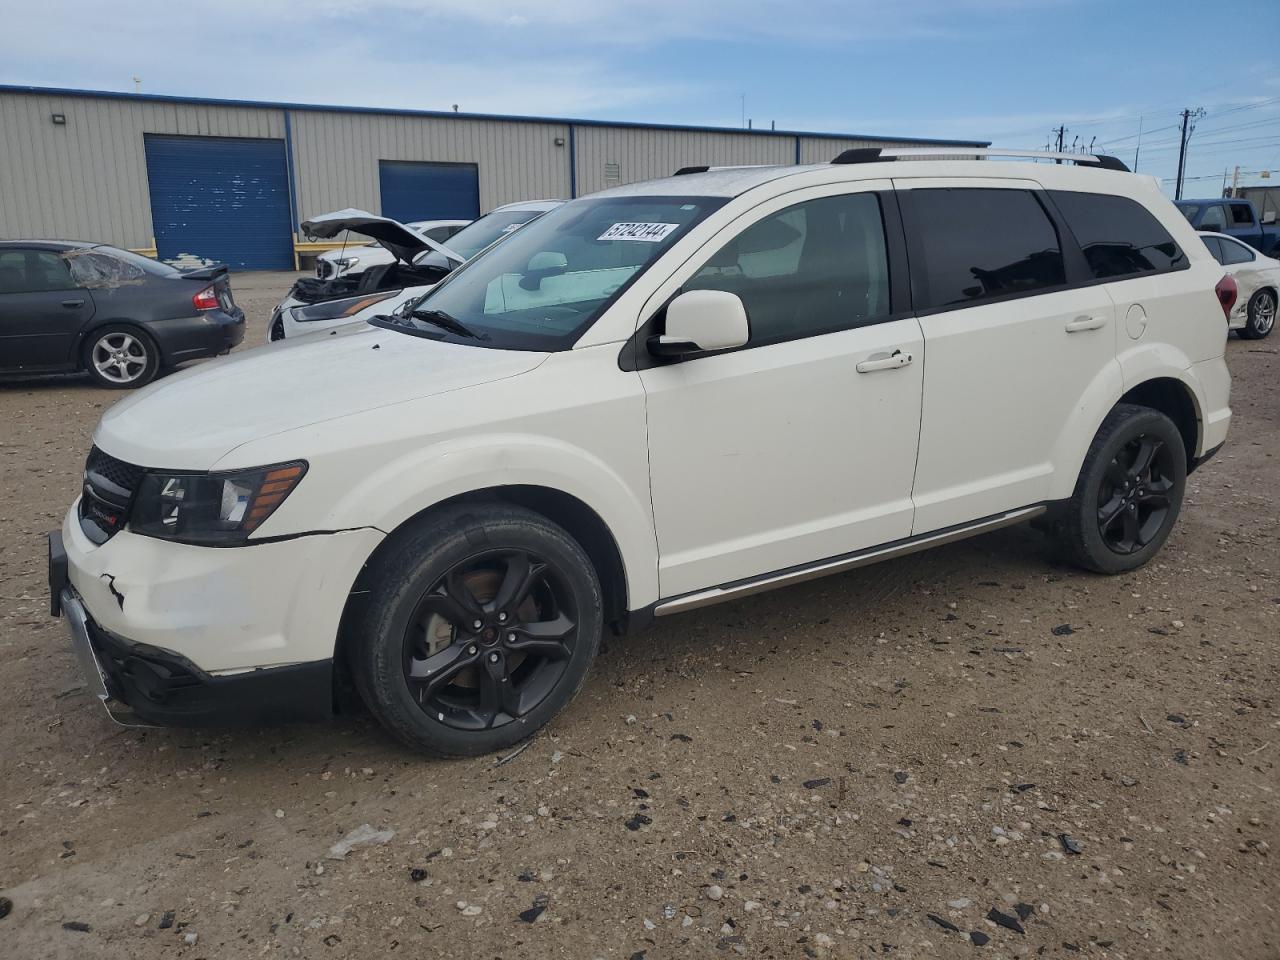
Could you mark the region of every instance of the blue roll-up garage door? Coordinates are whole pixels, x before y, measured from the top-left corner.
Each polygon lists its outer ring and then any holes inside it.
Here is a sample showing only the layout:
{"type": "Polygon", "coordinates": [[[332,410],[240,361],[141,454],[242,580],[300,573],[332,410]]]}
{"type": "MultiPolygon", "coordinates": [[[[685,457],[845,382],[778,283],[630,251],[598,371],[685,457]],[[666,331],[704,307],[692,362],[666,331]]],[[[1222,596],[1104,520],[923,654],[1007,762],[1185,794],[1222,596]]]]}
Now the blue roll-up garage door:
{"type": "Polygon", "coordinates": [[[154,231],[160,260],[175,260],[188,255],[207,260],[222,261],[233,269],[293,269],[292,236],[286,154],[284,140],[160,135],[146,134],[145,145],[154,231]]]}
{"type": "Polygon", "coordinates": [[[479,214],[478,168],[473,164],[410,162],[379,160],[381,215],[403,222],[437,219],[475,219],[479,214]]]}

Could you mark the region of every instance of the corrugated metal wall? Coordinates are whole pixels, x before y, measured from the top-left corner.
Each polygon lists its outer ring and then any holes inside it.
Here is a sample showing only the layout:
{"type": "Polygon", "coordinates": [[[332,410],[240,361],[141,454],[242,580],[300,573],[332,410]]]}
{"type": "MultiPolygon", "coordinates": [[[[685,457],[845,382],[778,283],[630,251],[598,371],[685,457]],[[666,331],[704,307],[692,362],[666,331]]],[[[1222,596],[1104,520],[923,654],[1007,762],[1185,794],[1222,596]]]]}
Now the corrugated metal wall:
{"type": "MultiPolygon", "coordinates": [[[[314,109],[288,109],[278,105],[228,105],[6,90],[0,92],[0,237],[54,237],[97,240],[135,248],[151,246],[153,232],[143,139],[144,133],[291,139],[296,213],[302,218],[349,206],[380,212],[379,160],[476,163],[482,212],[511,201],[571,196],[570,152],[575,147],[576,193],[580,196],[614,185],[669,175],[682,166],[796,162],[797,138],[795,134],[599,126],[567,123],[314,109]],[[55,112],[66,116],[65,126],[51,123],[55,112]]],[[[893,141],[815,137],[799,136],[800,162],[826,162],[845,148],[896,145],[893,141]]]]}
{"type": "Polygon", "coordinates": [[[143,137],[143,132],[241,137],[283,137],[283,116],[278,110],[60,96],[0,93],[0,237],[90,239],[131,247],[149,247],[153,234],[143,137]],[[54,125],[50,117],[57,112],[66,116],[66,125],[54,125]]]}
{"type": "Polygon", "coordinates": [[[349,206],[380,213],[378,160],[421,160],[476,163],[479,167],[481,211],[516,200],[569,197],[567,126],[547,124],[314,111],[290,111],[300,217],[304,218],[349,206]],[[555,146],[556,137],[566,141],[564,146],[555,146]]]}
{"type": "Polygon", "coordinates": [[[720,133],[615,127],[575,126],[578,195],[583,195],[612,186],[671,175],[679,168],[690,165],[789,164],[795,160],[795,137],[765,133],[720,133]],[[618,180],[605,177],[615,172],[615,164],[618,180]]]}

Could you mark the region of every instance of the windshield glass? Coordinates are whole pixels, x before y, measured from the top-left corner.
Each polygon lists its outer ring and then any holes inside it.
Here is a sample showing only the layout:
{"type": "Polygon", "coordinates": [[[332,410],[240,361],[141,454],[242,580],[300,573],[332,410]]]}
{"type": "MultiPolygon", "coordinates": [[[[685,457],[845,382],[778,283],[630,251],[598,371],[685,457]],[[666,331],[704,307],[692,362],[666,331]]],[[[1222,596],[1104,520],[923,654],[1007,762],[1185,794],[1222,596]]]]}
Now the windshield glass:
{"type": "Polygon", "coordinates": [[[496,211],[482,217],[449,238],[445,243],[447,247],[465,260],[473,257],[490,244],[541,215],[543,211],[531,210],[513,210],[509,211],[496,211]]]}
{"type": "Polygon", "coordinates": [[[1195,218],[1199,212],[1200,208],[1198,205],[1182,204],[1176,206],[1188,221],[1194,223],[1195,218]]]}
{"type": "Polygon", "coordinates": [[[717,198],[636,196],[579,200],[550,211],[477,258],[466,263],[407,310],[402,319],[380,318],[377,323],[425,335],[457,337],[459,341],[507,349],[554,350],[567,349],[625,287],[693,225],[726,201],[717,198]]]}

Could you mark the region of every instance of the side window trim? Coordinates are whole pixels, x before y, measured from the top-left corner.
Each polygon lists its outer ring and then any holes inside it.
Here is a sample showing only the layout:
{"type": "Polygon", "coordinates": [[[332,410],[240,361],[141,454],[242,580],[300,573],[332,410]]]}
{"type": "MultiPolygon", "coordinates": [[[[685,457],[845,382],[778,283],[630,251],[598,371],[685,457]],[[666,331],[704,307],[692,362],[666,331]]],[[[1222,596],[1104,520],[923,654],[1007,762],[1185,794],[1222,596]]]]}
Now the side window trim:
{"type": "MultiPolygon", "coordinates": [[[[769,347],[899,320],[914,316],[911,300],[910,279],[902,218],[897,205],[896,192],[890,185],[870,190],[846,189],[858,184],[832,184],[831,186],[847,188],[793,200],[769,213],[753,216],[757,208],[741,213],[727,229],[710,240],[672,273],[677,274],[691,263],[695,263],[694,272],[724,245],[724,237],[736,236],[753,225],[790,207],[815,200],[854,194],[867,194],[876,197],[879,204],[886,242],[886,266],[889,277],[890,313],[843,327],[806,334],[785,340],[772,340],[766,343],[749,343],[741,347],[699,354],[685,358],[656,358],[649,353],[645,345],[648,337],[660,331],[667,304],[681,293],[691,274],[638,324],[636,332],[622,347],[618,361],[620,370],[629,372],[696,361],[707,357],[769,347]]],[[[759,206],[766,206],[777,200],[787,199],[790,194],[810,194],[811,188],[800,189],[763,200],[759,206]]]]}

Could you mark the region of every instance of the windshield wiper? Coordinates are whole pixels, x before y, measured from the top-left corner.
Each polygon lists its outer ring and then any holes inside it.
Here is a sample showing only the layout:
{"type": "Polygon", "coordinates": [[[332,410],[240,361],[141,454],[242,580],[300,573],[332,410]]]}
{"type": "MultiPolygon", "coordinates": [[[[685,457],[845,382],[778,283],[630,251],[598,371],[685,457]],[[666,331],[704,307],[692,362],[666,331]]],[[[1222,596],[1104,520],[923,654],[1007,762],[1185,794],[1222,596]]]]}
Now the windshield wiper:
{"type": "Polygon", "coordinates": [[[472,339],[483,340],[489,339],[487,335],[476,332],[451,315],[443,311],[435,309],[414,309],[410,314],[413,318],[425,321],[455,334],[472,339]]]}

